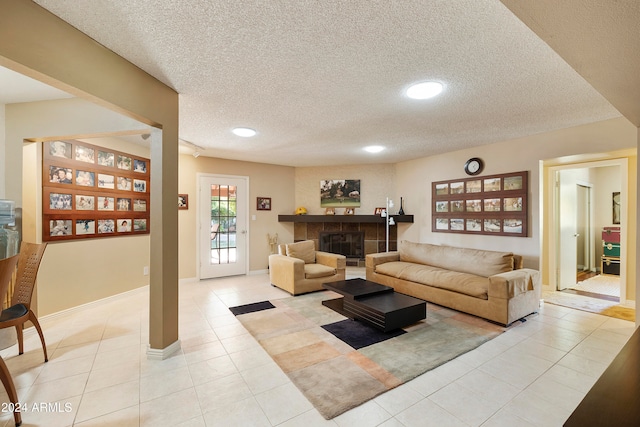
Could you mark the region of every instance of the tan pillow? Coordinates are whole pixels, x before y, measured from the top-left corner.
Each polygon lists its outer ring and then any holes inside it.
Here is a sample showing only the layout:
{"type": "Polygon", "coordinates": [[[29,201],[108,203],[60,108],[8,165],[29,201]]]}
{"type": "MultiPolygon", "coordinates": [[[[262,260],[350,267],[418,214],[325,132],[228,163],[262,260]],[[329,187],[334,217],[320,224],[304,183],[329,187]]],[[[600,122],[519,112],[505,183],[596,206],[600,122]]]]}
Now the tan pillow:
{"type": "Polygon", "coordinates": [[[303,260],[307,264],[311,264],[315,263],[315,245],[313,241],[309,240],[286,245],[286,256],[294,257],[303,260]]]}

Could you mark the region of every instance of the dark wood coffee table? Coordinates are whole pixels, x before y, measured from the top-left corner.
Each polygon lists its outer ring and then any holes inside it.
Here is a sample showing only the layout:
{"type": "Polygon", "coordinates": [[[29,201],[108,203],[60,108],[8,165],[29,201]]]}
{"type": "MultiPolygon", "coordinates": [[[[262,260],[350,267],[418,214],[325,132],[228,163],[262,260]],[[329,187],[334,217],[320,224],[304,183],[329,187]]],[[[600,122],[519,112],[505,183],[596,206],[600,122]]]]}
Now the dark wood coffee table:
{"type": "Polygon", "coordinates": [[[394,288],[358,278],[343,281],[333,282],[323,284],[323,288],[339,293],[343,297],[323,301],[322,304],[347,317],[363,321],[385,332],[404,327],[426,318],[426,301],[403,294],[394,292],[394,288]]]}

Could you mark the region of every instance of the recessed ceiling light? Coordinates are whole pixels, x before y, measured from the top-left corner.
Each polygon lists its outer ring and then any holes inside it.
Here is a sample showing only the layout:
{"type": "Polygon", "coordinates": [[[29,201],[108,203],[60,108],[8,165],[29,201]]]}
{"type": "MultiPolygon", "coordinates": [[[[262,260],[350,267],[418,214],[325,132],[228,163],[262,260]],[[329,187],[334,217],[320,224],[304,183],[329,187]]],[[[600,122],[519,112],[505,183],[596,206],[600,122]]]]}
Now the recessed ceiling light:
{"type": "Polygon", "coordinates": [[[378,153],[384,150],[385,148],[386,147],[375,145],[371,146],[364,147],[364,150],[370,153],[378,153]]]}
{"type": "Polygon", "coordinates": [[[236,135],[242,137],[246,137],[246,138],[255,136],[258,133],[254,130],[249,128],[240,127],[236,128],[235,128],[231,131],[236,135]]]}
{"type": "Polygon", "coordinates": [[[441,83],[432,81],[415,84],[411,86],[406,90],[406,94],[409,98],[421,100],[424,99],[428,99],[436,96],[442,92],[444,87],[441,83]]]}

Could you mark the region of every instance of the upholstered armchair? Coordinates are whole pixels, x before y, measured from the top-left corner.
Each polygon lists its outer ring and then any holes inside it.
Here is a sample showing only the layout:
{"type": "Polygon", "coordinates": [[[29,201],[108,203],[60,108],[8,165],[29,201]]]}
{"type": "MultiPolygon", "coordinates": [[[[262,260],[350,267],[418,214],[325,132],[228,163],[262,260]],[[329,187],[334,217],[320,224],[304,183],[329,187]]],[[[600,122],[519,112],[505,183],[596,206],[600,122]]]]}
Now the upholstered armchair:
{"type": "Polygon", "coordinates": [[[323,283],[345,280],[346,257],[342,255],[318,251],[315,250],[314,241],[309,240],[278,246],[279,254],[269,255],[269,271],[271,284],[295,295],[323,289],[323,283]]]}

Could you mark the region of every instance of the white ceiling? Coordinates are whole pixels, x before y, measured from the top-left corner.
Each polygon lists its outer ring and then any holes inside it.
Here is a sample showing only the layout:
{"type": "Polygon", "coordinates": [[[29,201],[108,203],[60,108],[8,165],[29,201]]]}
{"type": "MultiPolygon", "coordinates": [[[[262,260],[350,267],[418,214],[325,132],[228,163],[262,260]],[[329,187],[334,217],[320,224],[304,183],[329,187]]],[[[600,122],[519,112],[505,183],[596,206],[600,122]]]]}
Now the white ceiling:
{"type": "Polygon", "coordinates": [[[620,116],[619,112],[498,0],[407,0],[400,2],[357,0],[239,2],[200,0],[35,0],[39,4],[152,75],[180,93],[180,138],[207,148],[207,156],[297,166],[336,164],[389,163],[467,148],[620,116]],[[438,98],[425,101],[407,100],[401,92],[409,83],[432,79],[444,82],[447,90],[438,98]],[[234,125],[256,128],[258,135],[250,140],[231,135],[234,125]],[[374,144],[388,147],[379,155],[365,154],[360,148],[374,144]]]}

